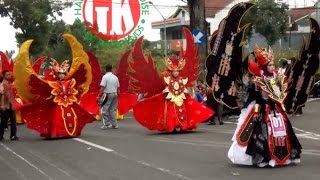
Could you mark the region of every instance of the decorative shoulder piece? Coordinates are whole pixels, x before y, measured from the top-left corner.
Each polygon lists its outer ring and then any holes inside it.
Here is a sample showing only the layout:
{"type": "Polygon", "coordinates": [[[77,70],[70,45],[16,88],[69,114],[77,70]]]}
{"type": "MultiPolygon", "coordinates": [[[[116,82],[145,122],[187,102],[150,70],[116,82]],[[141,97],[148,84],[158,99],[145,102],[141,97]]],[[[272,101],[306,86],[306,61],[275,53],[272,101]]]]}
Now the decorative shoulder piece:
{"type": "Polygon", "coordinates": [[[256,76],[253,81],[261,91],[265,92],[268,97],[277,102],[280,104],[283,104],[285,99],[286,99],[287,94],[287,90],[288,86],[286,77],[282,75],[278,76],[276,76],[273,78],[267,79],[269,78],[260,77],[256,76]]]}

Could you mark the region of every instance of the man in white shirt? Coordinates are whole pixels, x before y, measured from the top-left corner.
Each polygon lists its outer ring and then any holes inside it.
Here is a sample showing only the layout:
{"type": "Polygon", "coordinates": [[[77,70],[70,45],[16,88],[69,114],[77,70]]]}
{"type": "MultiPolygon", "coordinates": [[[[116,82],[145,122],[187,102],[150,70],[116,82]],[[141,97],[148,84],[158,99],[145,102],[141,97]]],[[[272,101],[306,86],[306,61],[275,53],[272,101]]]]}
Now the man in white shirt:
{"type": "Polygon", "coordinates": [[[278,73],[282,75],[286,75],[285,74],[288,64],[289,63],[285,60],[284,60],[281,65],[282,66],[278,69],[278,73]]]}
{"type": "Polygon", "coordinates": [[[112,65],[108,64],[107,64],[105,69],[106,73],[103,77],[100,84],[101,88],[98,96],[97,97],[97,102],[99,103],[100,107],[100,112],[103,124],[102,129],[111,128],[118,129],[118,126],[116,118],[116,113],[118,101],[119,86],[120,87],[118,78],[112,72],[112,65]]]}

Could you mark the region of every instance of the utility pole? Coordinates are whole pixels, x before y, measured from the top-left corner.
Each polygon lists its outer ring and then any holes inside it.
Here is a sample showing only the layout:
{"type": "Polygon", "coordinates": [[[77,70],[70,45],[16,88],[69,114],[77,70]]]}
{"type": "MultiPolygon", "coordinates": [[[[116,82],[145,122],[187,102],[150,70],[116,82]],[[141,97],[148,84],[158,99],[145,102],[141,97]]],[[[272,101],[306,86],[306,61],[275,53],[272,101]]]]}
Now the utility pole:
{"type": "MultiPolygon", "coordinates": [[[[206,37],[208,35],[207,28],[207,23],[205,19],[205,0],[187,0],[188,5],[190,14],[190,29],[191,31],[197,29],[195,30],[200,30],[204,32],[205,32],[206,37]]],[[[205,62],[207,55],[207,43],[205,43],[203,44],[198,46],[200,57],[201,58],[200,61],[202,64],[205,62]]]]}
{"type": "Polygon", "coordinates": [[[166,58],[167,54],[167,42],[166,33],[167,35],[166,26],[166,19],[159,10],[153,3],[154,2],[149,1],[149,5],[150,4],[156,9],[163,19],[164,23],[164,55],[166,58]]]}

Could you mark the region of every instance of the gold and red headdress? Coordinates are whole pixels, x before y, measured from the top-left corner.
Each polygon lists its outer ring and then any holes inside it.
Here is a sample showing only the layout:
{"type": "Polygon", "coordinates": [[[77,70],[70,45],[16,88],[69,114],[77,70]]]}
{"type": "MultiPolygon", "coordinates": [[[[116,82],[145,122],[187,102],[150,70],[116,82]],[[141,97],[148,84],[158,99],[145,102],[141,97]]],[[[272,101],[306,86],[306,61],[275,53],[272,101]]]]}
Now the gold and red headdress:
{"type": "Polygon", "coordinates": [[[264,48],[261,48],[257,46],[255,51],[254,52],[255,58],[256,56],[257,63],[261,66],[265,65],[272,61],[274,61],[273,51],[269,45],[269,48],[268,49],[264,48]]]}
{"type": "Polygon", "coordinates": [[[58,73],[67,74],[68,71],[70,67],[69,63],[68,65],[68,60],[63,61],[60,65],[55,59],[51,58],[50,67],[50,68],[52,71],[51,73],[55,75],[60,74],[58,73]]]}
{"type": "Polygon", "coordinates": [[[257,76],[261,76],[261,67],[268,64],[270,62],[274,61],[273,51],[269,45],[269,47],[268,49],[264,48],[261,48],[256,45],[256,50],[253,52],[253,56],[254,54],[256,60],[251,59],[250,58],[248,63],[249,65],[248,70],[253,74],[257,76]]]}
{"type": "Polygon", "coordinates": [[[182,70],[184,68],[185,64],[186,64],[185,59],[181,58],[178,57],[173,55],[174,56],[171,56],[165,60],[165,64],[168,70],[172,71],[173,70],[182,70]]]}

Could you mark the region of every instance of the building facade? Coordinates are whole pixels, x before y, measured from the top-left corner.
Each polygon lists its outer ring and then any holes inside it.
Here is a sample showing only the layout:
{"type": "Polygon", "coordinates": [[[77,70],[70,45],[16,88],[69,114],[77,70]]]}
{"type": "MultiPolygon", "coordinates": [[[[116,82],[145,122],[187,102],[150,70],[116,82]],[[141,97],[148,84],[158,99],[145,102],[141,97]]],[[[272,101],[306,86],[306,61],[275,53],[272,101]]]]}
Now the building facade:
{"type": "MultiPolygon", "coordinates": [[[[272,47],[276,51],[284,51],[290,49],[290,50],[299,51],[301,47],[303,41],[304,35],[307,39],[309,32],[310,34],[309,16],[315,18],[320,19],[320,15],[319,11],[320,5],[319,0],[315,6],[304,7],[300,8],[293,8],[289,9],[288,14],[288,31],[281,40],[272,47]]],[[[165,48],[175,51],[180,51],[181,48],[185,49],[185,40],[184,35],[182,31],[182,27],[189,27],[190,23],[190,18],[189,11],[187,6],[180,6],[182,7],[177,7],[177,9],[173,15],[164,21],[165,20],[160,21],[152,22],[152,29],[160,29],[161,43],[161,48],[164,49],[164,39],[168,40],[167,41],[167,47],[165,48]],[[166,33],[166,39],[164,34],[166,33]]],[[[208,23],[208,29],[202,31],[206,33],[209,40],[211,35],[214,31],[218,29],[219,24],[222,19],[227,16],[229,11],[235,4],[248,1],[246,0],[223,0],[219,1],[205,0],[205,10],[206,20],[208,23]]],[[[267,42],[264,37],[258,34],[254,33],[248,42],[247,51],[251,51],[255,48],[255,44],[259,44],[261,46],[267,46],[267,42]]],[[[290,7],[295,7],[295,3],[291,1],[287,0],[276,0],[277,3],[287,3],[290,7]]]]}

